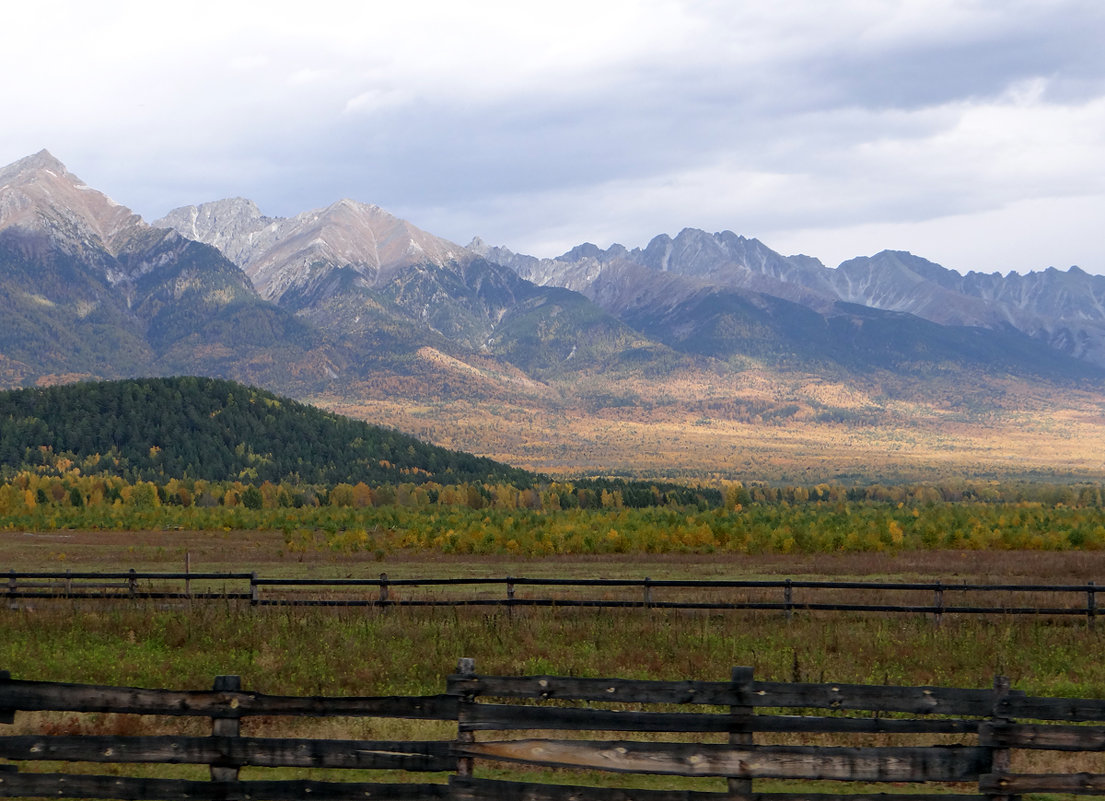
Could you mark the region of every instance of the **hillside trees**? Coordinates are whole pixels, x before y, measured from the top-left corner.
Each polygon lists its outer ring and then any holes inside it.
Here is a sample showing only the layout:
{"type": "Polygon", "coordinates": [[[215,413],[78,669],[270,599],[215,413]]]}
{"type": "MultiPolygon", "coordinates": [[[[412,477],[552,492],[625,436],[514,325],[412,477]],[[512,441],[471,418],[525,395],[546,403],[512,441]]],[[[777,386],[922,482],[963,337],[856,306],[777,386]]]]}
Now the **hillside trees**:
{"type": "Polygon", "coordinates": [[[0,392],[0,466],[10,471],[27,466],[51,465],[63,458],[79,463],[85,472],[111,473],[133,480],[167,481],[172,478],[219,480],[241,479],[250,483],[292,481],[310,484],[423,482],[500,481],[528,487],[538,478],[529,472],[469,454],[438,448],[401,433],[340,416],[232,382],[206,378],[182,377],[93,383],[0,392]]]}

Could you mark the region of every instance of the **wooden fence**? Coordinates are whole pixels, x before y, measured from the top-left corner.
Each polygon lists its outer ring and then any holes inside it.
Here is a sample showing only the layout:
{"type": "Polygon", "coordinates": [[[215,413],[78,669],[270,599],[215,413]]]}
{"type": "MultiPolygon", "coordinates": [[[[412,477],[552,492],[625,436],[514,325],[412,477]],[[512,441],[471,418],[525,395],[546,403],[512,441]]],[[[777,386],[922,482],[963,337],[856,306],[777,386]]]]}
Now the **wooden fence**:
{"type": "Polygon", "coordinates": [[[494,607],[639,608],[725,611],[730,610],[769,610],[791,615],[797,611],[925,614],[938,620],[945,614],[984,615],[1043,615],[1080,617],[1092,624],[1097,614],[1096,595],[1102,591],[1093,581],[1083,584],[963,584],[939,582],[893,582],[782,580],[685,580],[495,577],[390,579],[385,573],[376,578],[260,578],[256,573],[238,572],[20,572],[10,570],[0,592],[12,604],[33,599],[194,601],[214,599],[247,602],[254,606],[307,605],[365,607],[476,606],[494,607]]]}
{"type": "Polygon", "coordinates": [[[815,782],[863,782],[859,792],[844,792],[845,801],[968,801],[1011,798],[1022,793],[1105,794],[1105,774],[1086,771],[1029,773],[1017,768],[1021,755],[1043,752],[1086,752],[1092,759],[1105,750],[1105,727],[1084,724],[1105,722],[1105,700],[1028,697],[999,677],[991,690],[756,681],[750,668],[734,668],[729,681],[654,681],[543,676],[507,677],[477,675],[471,660],[463,659],[441,695],[421,697],[288,697],[244,691],[236,677],[218,677],[212,690],[188,691],[79,685],[0,678],[0,721],[13,723],[17,711],[139,714],[211,719],[210,736],[0,735],[0,757],[19,764],[0,766],[0,796],[186,800],[257,799],[453,799],[465,801],[716,801],[730,798],[763,801],[829,801],[843,796],[824,792],[815,782]],[[382,741],[246,737],[239,732],[242,718],[262,716],[405,718],[457,722],[452,740],[382,741]],[[193,764],[209,765],[210,780],[34,772],[35,761],[51,762],[193,764]],[[333,768],[361,772],[383,770],[437,774],[421,781],[391,782],[240,778],[241,768],[333,768]],[[725,778],[724,789],[641,789],[586,786],[596,772],[725,778]],[[498,762],[546,773],[554,783],[504,781],[475,775],[498,762]],[[789,792],[756,793],[754,783],[762,779],[789,780],[798,788],[789,792]],[[919,784],[921,792],[902,792],[897,783],[919,784]]]}

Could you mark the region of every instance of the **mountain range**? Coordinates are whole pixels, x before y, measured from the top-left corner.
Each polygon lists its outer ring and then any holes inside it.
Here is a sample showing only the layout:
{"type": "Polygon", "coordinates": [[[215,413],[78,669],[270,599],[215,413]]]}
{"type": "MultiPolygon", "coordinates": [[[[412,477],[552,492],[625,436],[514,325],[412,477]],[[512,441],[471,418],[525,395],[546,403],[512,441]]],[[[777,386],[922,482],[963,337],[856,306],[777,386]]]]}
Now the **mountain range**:
{"type": "Polygon", "coordinates": [[[376,206],[345,200],[288,218],[266,217],[252,201],[236,198],[179,208],[151,224],[77,178],[45,150],[0,169],[0,386],[147,375],[197,374],[239,380],[300,397],[314,393],[353,396],[371,386],[425,399],[519,392],[559,403],[582,381],[631,379],[658,382],[693,373],[727,376],[756,366],[859,379],[876,374],[920,386],[936,378],[974,382],[1014,377],[1097,387],[1105,375],[1105,279],[1074,268],[1021,274],[959,274],[910,253],[886,251],[829,268],[813,257],[780,255],[755,239],[691,229],[654,238],[643,250],[583,244],[554,259],[539,259],[474,240],[464,247],[428,233],[376,206]]]}
{"type": "MultiPolygon", "coordinates": [[[[719,342],[713,315],[755,323],[767,338],[757,346],[760,350],[788,340],[788,332],[772,322],[786,316],[809,337],[819,328],[855,328],[855,340],[821,339],[833,359],[858,366],[886,361],[869,349],[862,328],[898,329],[901,348],[947,343],[943,353],[961,362],[985,354],[992,365],[1013,368],[1020,358],[1053,360],[1060,371],[1061,355],[1105,367],[1105,277],[1089,275],[1075,266],[1065,273],[1052,268],[1022,276],[970,272],[965,276],[907,252],[889,251],[849,260],[832,270],[809,256],[782,256],[759,242],[727,231],[714,234],[687,228],[675,237],[657,236],[643,249],[628,250],[619,244],[604,250],[586,243],[555,259],[539,259],[474,242],[469,246],[491,260],[511,266],[520,275],[540,285],[562,286],[578,291],[639,330],[677,347],[716,355],[746,352],[752,343],[748,337],[719,342]]],[[[806,340],[806,347],[817,347],[817,340],[806,340]]]]}

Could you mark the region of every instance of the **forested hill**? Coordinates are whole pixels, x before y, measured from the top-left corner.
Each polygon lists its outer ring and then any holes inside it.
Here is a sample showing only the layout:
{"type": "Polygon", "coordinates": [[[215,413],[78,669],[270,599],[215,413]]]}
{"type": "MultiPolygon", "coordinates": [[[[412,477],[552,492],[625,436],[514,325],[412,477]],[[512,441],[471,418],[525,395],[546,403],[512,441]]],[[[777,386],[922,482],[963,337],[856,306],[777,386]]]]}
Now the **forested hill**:
{"type": "Polygon", "coordinates": [[[523,488],[533,485],[536,475],[484,458],[433,446],[403,434],[344,417],[230,381],[195,377],[177,377],[82,383],[44,388],[14,390],[0,393],[0,468],[16,469],[68,459],[84,473],[108,473],[134,480],[177,478],[314,483],[417,483],[506,482],[523,488]]]}

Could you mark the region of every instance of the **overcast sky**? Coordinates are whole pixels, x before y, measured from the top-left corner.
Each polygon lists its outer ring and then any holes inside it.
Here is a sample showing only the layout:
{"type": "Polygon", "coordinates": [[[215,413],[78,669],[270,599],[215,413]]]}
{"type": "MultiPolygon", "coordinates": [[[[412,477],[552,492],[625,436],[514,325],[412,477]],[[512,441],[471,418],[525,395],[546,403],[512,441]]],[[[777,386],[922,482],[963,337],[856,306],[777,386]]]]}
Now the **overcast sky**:
{"type": "Polygon", "coordinates": [[[887,248],[908,250],[963,272],[1079,267],[1105,274],[1105,1],[1091,0],[559,0],[550,3],[341,0],[185,3],[38,0],[6,6],[0,61],[0,165],[47,148],[85,181],[152,221],[174,207],[240,194],[256,201],[267,215],[287,216],[346,197],[376,204],[437,235],[465,244],[474,236],[533,255],[555,256],[582,242],[643,246],[655,235],[695,227],[756,237],[779,252],[813,254],[829,265],[887,248]]]}

